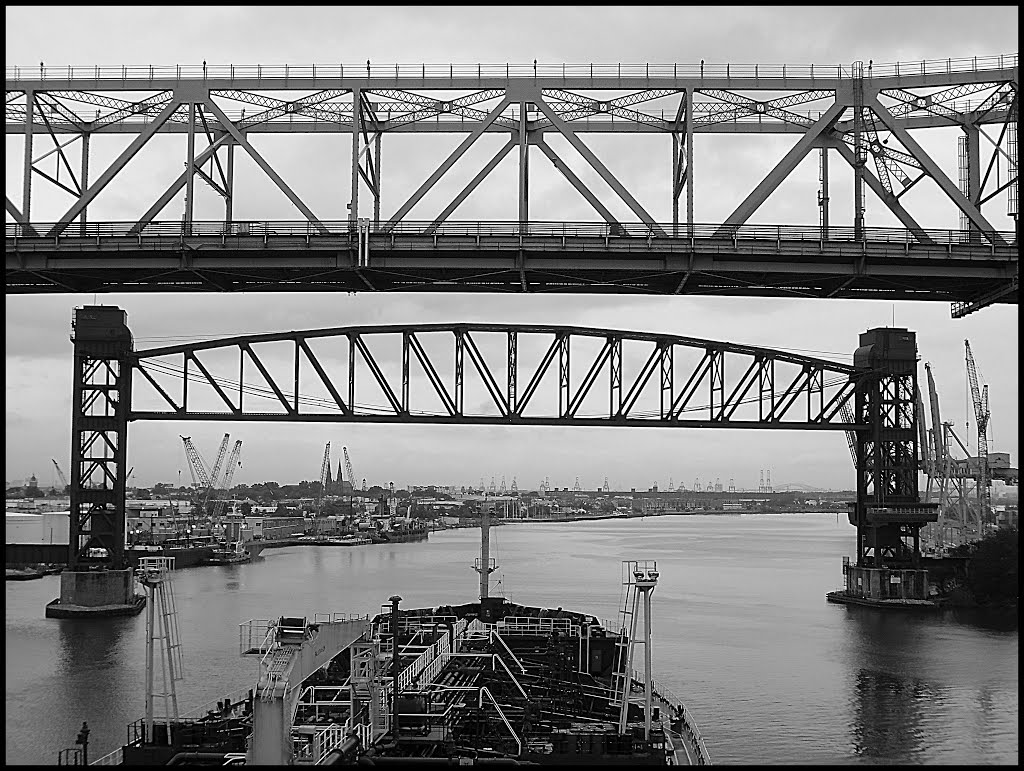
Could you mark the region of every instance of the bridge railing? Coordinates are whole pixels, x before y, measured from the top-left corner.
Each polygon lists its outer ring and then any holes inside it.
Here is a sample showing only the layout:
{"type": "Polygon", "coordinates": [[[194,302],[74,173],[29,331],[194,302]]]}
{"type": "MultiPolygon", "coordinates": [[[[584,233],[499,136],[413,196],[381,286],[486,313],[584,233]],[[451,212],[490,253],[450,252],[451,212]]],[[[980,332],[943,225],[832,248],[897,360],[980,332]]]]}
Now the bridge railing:
{"type": "MultiPolygon", "coordinates": [[[[937,244],[989,246],[993,241],[1016,242],[1016,234],[1011,231],[972,231],[955,229],[923,229],[914,231],[898,228],[865,227],[859,233],[850,226],[830,226],[827,230],[815,225],[715,224],[627,223],[534,221],[524,224],[512,221],[455,221],[436,224],[417,221],[404,221],[393,224],[369,225],[371,236],[417,237],[525,237],[674,239],[845,242],[878,242],[890,244],[913,244],[927,239],[937,244]]],[[[47,235],[56,223],[32,223],[28,226],[7,222],[4,235],[8,239],[54,239],[139,238],[165,238],[324,237],[357,237],[361,226],[348,220],[322,222],[318,225],[307,221],[243,221],[239,222],[195,221],[188,225],[178,221],[150,222],[141,229],[133,222],[95,222],[70,224],[56,237],[47,235]]]]}
{"type": "MultiPolygon", "coordinates": [[[[296,80],[353,78],[433,80],[516,78],[628,79],[649,78],[729,78],[758,79],[799,78],[852,79],[851,65],[712,63],[641,63],[534,63],[448,64],[404,63],[376,64],[368,63],[271,64],[97,65],[9,65],[4,68],[7,87],[20,80],[135,82],[161,80],[296,80]]],[[[987,56],[872,64],[863,68],[865,77],[961,73],[1004,69],[1017,66],[1018,54],[1012,53],[987,56]]]]}

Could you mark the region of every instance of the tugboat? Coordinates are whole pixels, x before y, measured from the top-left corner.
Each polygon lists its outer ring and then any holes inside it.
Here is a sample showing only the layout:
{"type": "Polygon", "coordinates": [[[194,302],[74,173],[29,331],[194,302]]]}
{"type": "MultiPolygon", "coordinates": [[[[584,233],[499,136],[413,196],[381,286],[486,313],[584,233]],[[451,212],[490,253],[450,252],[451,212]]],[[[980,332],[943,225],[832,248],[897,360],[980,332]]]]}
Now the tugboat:
{"type": "Polygon", "coordinates": [[[212,550],[211,556],[205,558],[202,564],[207,565],[227,565],[247,563],[252,560],[252,556],[242,541],[236,541],[231,543],[223,542],[216,548],[212,550]]]}
{"type": "Polygon", "coordinates": [[[400,596],[394,595],[375,617],[335,614],[242,623],[239,653],[261,661],[257,686],[185,717],[153,715],[153,696],[147,696],[147,717],[129,727],[130,743],[101,761],[107,764],[144,765],[202,764],[411,766],[416,765],[708,765],[711,761],[699,730],[683,703],[652,679],[651,600],[660,576],[655,561],[623,561],[624,604],[617,625],[585,613],[517,604],[488,594],[489,576],[497,568],[489,555],[489,517],[484,515],[480,558],[473,564],[480,577],[480,602],[420,609],[400,609],[400,596]],[[636,645],[643,645],[644,670],[633,670],[636,645]]]}

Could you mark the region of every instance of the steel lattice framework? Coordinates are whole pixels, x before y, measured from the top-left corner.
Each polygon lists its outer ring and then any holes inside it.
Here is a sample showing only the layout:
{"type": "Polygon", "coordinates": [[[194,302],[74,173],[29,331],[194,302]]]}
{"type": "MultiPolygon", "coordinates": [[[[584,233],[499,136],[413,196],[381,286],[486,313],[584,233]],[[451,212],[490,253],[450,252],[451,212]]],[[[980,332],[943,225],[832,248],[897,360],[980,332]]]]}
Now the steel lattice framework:
{"type": "Polygon", "coordinates": [[[129,420],[217,420],[522,425],[657,426],[854,430],[861,426],[843,419],[842,408],[852,401],[857,379],[855,367],[786,352],[708,340],[616,330],[552,326],[469,324],[349,327],[246,336],[138,351],[132,357],[134,392],[129,420]]]}
{"type": "Polygon", "coordinates": [[[25,136],[21,206],[7,197],[7,292],[337,290],[602,291],[948,300],[958,317],[992,302],[1017,302],[1017,233],[996,231],[981,209],[996,196],[1006,197],[1008,215],[1017,220],[1018,61],[1015,54],[963,60],[822,67],[745,65],[377,65],[6,68],[6,132],[25,136]],[[695,134],[794,134],[797,142],[722,223],[694,223],[695,134]],[[273,167],[253,144],[257,135],[317,133],[351,135],[351,193],[343,223],[316,214],[273,167]],[[155,135],[186,134],[185,170],[131,223],[88,222],[89,206],[155,135]],[[671,140],[672,223],[659,223],[584,141],[585,134],[662,134],[671,140]],[[382,136],[440,132],[466,135],[392,214],[381,214],[382,136]],[[800,228],[748,225],[749,219],[813,149],[820,152],[819,223],[800,228]],[[531,149],[540,153],[594,209],[600,225],[560,226],[531,220],[529,186],[531,149]],[[235,149],[241,147],[303,215],[303,224],[238,222],[233,215],[235,149]],[[452,223],[448,219],[508,154],[518,160],[518,185],[506,223],[452,223]],[[405,217],[484,134],[508,136],[503,146],[431,221],[411,224],[405,217]],[[962,220],[939,232],[922,228],[903,195],[926,179],[960,211],[962,220]],[[954,182],[914,137],[935,126],[961,128],[959,179],[954,182]],[[830,221],[828,158],[850,166],[854,181],[852,227],[837,227],[830,221]],[[547,139],[562,137],[636,219],[626,223],[569,166],[547,139]],[[33,180],[37,177],[69,195],[73,202],[55,223],[32,219],[33,180]],[[133,134],[130,144],[90,183],[90,142],[99,136],[133,134]],[[223,222],[198,224],[193,216],[196,178],[225,199],[223,222]],[[865,221],[866,188],[904,225],[901,232],[873,230],[865,221]],[[182,220],[157,220],[182,189],[186,200],[182,220]],[[53,148],[36,153],[35,137],[49,138],[53,148]]]}

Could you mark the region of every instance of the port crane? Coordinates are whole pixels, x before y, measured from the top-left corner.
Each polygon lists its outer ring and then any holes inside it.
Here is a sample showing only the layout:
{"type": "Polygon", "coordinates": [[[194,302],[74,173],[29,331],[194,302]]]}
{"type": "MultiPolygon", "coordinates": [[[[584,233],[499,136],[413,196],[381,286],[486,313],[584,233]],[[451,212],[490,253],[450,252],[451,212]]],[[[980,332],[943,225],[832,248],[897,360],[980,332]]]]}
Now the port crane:
{"type": "MultiPolygon", "coordinates": [[[[230,491],[233,478],[236,468],[240,467],[241,463],[239,458],[242,445],[242,440],[236,440],[228,460],[224,474],[223,487],[224,491],[230,491]]],[[[227,502],[225,499],[219,499],[214,502],[214,508],[213,515],[218,516],[222,514],[227,502]]]]}
{"type": "Polygon", "coordinates": [[[318,495],[316,515],[319,517],[321,513],[323,499],[330,473],[330,441],[327,441],[325,448],[321,468],[319,480],[320,484],[318,495]]]}
{"type": "Polygon", "coordinates": [[[218,487],[221,472],[227,451],[230,437],[228,433],[225,433],[218,451],[214,467],[210,477],[210,485],[205,496],[203,509],[206,510],[206,504],[214,494],[214,490],[218,487]]]}
{"type": "Polygon", "coordinates": [[[991,477],[989,472],[988,453],[987,428],[990,416],[988,398],[988,387],[986,383],[980,390],[976,368],[969,341],[965,339],[966,367],[974,410],[977,434],[978,470],[978,496],[981,522],[987,521],[991,515],[990,496],[991,477]]]}
{"type": "Polygon", "coordinates": [[[355,491],[356,487],[356,480],[348,451],[347,452],[347,447],[343,447],[343,452],[345,471],[347,477],[352,491],[355,491]]]}
{"type": "Polygon", "coordinates": [[[54,466],[59,479],[62,485],[62,493],[68,490],[69,484],[66,478],[59,465],[55,459],[51,459],[54,466]]]}
{"type": "Polygon", "coordinates": [[[194,484],[200,491],[198,498],[200,503],[200,509],[205,512],[207,503],[217,484],[226,453],[230,438],[229,434],[225,432],[220,446],[212,474],[207,473],[205,461],[192,442],[190,437],[181,436],[184,446],[194,484]]]}
{"type": "MultiPolygon", "coordinates": [[[[356,480],[348,451],[347,446],[343,446],[343,453],[345,472],[349,485],[349,516],[355,517],[354,504],[354,494],[356,490],[356,480]]],[[[365,490],[365,479],[362,486],[365,490]]]]}

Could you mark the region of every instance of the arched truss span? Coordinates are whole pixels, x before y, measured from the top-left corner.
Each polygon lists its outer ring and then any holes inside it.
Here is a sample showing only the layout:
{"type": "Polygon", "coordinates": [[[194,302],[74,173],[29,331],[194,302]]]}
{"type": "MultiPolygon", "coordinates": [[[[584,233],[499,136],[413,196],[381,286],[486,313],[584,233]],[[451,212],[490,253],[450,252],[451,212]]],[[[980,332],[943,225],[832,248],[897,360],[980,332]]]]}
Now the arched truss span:
{"type": "Polygon", "coordinates": [[[235,337],[137,351],[132,354],[132,420],[231,420],[432,424],[661,426],[854,430],[866,427],[851,421],[849,406],[861,371],[850,365],[784,351],[688,337],[581,327],[466,323],[344,327],[235,337]]]}

